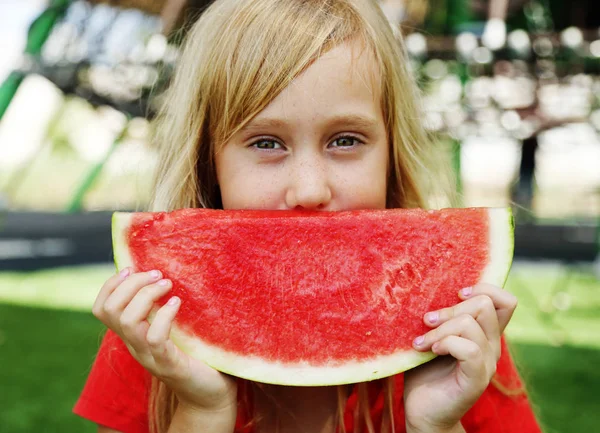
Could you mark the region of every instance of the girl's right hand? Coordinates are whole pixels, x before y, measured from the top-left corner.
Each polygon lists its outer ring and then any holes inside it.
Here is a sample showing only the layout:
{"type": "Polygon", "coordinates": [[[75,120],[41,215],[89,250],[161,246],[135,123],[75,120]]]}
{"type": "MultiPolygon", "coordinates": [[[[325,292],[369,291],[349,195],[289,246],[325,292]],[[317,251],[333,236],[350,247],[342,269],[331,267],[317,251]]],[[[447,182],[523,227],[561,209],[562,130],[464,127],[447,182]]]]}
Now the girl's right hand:
{"type": "Polygon", "coordinates": [[[197,410],[204,413],[217,413],[233,417],[234,424],[237,410],[237,385],[235,380],[188,356],[175,346],[169,337],[172,324],[181,303],[179,298],[173,297],[157,311],[151,324],[146,320],[155,303],[171,289],[172,281],[162,278],[160,271],[133,273],[129,267],[108,279],[101,289],[92,309],[94,315],[108,327],[121,337],[132,355],[143,367],[173,390],[178,398],[180,404],[193,411],[197,410]]]}

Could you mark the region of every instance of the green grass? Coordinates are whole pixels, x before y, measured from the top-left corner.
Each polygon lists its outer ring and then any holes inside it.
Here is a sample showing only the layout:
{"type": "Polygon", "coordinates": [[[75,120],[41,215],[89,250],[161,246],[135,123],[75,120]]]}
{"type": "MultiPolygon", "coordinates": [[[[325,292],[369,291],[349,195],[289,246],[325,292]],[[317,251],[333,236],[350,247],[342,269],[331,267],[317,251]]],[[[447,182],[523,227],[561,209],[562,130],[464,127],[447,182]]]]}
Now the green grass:
{"type": "MultiPolygon", "coordinates": [[[[114,268],[109,265],[55,270],[27,274],[11,273],[0,274],[0,367],[0,431],[14,433],[49,432],[95,432],[94,426],[72,414],[71,409],[84,383],[95,353],[103,327],[88,311],[103,281],[114,272],[114,268]]],[[[520,305],[506,333],[546,433],[594,432],[598,430],[600,401],[600,336],[600,282],[588,271],[568,272],[564,269],[534,266],[522,267],[516,266],[506,287],[519,297],[520,305]]]]}
{"type": "Polygon", "coordinates": [[[593,433],[599,431],[600,417],[600,395],[598,391],[600,387],[600,350],[568,346],[555,347],[536,344],[513,343],[511,347],[513,354],[529,392],[534,408],[543,427],[544,433],[575,433],[584,432],[593,433]]]}
{"type": "Polygon", "coordinates": [[[566,345],[600,349],[600,281],[590,268],[579,269],[544,265],[531,266],[533,265],[520,266],[516,265],[510,275],[506,288],[517,296],[519,304],[506,332],[513,341],[551,345],[555,346],[566,345]]]}
{"type": "Polygon", "coordinates": [[[102,265],[58,268],[26,273],[20,272],[0,272],[0,302],[23,305],[82,311],[90,311],[95,298],[104,281],[116,271],[114,265],[102,265]]]}
{"type": "Polygon", "coordinates": [[[88,422],[72,414],[71,409],[83,385],[95,354],[103,327],[91,314],[85,313],[43,309],[0,304],[0,378],[0,431],[9,433],[58,432],[64,433],[79,432],[94,432],[95,428],[88,422]]]}

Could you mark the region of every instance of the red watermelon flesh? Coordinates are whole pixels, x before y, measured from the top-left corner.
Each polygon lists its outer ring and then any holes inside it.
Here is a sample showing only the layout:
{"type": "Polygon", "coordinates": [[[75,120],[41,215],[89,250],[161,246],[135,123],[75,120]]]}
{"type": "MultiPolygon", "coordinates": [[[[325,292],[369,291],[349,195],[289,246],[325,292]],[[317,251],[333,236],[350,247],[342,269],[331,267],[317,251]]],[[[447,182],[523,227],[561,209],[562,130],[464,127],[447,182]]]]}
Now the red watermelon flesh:
{"type": "Polygon", "coordinates": [[[183,300],[173,332],[173,340],[185,351],[219,370],[251,380],[289,385],[328,385],[366,381],[405,371],[434,357],[431,353],[419,353],[412,349],[412,340],[428,330],[421,320],[425,312],[457,304],[459,289],[484,281],[502,286],[512,262],[513,242],[512,216],[509,209],[472,208],[435,211],[415,210],[373,210],[338,212],[318,212],[185,209],[168,213],[115,213],[113,221],[113,240],[118,270],[130,265],[137,271],[159,270],[173,282],[173,289],[162,303],[175,294],[183,300]]]}

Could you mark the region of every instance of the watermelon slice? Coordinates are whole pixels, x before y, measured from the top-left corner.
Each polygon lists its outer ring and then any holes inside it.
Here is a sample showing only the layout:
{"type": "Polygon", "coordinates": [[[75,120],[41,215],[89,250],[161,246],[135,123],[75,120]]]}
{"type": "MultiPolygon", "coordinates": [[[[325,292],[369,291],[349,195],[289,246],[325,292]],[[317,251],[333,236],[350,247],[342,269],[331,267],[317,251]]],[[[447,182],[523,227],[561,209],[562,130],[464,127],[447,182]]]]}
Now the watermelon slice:
{"type": "Polygon", "coordinates": [[[422,364],[436,355],[412,350],[412,340],[427,331],[421,317],[427,312],[459,303],[458,290],[483,281],[503,287],[512,261],[513,249],[513,222],[510,210],[503,208],[471,208],[434,211],[401,209],[322,212],[184,209],[168,213],[115,213],[113,219],[113,237],[115,260],[119,270],[130,265],[136,271],[158,269],[173,282],[173,289],[157,306],[175,294],[183,300],[172,334],[173,341],[184,351],[216,369],[238,377],[266,383],[302,386],[343,384],[367,381],[392,375],[422,364]]]}

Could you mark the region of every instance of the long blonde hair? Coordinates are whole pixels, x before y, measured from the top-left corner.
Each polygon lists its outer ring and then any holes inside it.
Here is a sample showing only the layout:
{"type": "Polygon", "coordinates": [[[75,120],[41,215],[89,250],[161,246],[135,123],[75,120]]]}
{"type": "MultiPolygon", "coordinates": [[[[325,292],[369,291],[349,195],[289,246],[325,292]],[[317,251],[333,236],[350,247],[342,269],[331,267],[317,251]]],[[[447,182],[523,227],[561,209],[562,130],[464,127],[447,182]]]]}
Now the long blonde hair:
{"type": "MultiPolygon", "coordinates": [[[[344,41],[357,39],[374,54],[380,74],[381,100],[390,148],[387,207],[430,207],[432,202],[453,205],[451,167],[442,151],[434,149],[423,127],[417,89],[406,58],[400,33],[392,29],[375,0],[217,0],[200,17],[189,30],[173,81],[165,94],[155,125],[156,142],[161,154],[155,185],[155,196],[151,207],[154,212],[194,207],[219,208],[221,203],[213,158],[219,147],[263,109],[300,74],[325,52],[344,41]]],[[[151,432],[166,432],[177,403],[174,394],[154,378],[149,407],[151,432]]],[[[359,399],[355,420],[373,433],[365,384],[358,384],[359,399]]],[[[393,431],[392,404],[393,380],[387,379],[382,387],[386,395],[382,431],[393,431]]],[[[343,394],[339,393],[338,412],[343,410],[343,394]]],[[[344,431],[342,414],[338,413],[340,431],[344,431]]]]}

